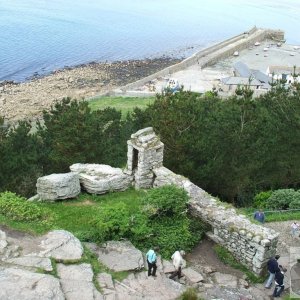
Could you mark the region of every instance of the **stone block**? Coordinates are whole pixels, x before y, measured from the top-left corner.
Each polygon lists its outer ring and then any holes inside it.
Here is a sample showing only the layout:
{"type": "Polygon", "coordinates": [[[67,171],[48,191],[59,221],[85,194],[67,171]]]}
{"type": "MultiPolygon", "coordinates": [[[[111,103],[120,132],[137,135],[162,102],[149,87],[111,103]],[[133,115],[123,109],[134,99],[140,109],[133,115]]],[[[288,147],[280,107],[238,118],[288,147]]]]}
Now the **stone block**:
{"type": "Polygon", "coordinates": [[[114,289],[114,285],[111,274],[106,273],[99,273],[97,277],[97,281],[102,289],[106,288],[107,289],[113,290],[114,289]]]}
{"type": "Polygon", "coordinates": [[[15,265],[29,267],[38,268],[49,272],[53,270],[51,262],[52,261],[48,258],[46,258],[34,256],[21,256],[23,257],[10,258],[5,260],[6,263],[9,263],[15,265]]]}
{"type": "Polygon", "coordinates": [[[37,256],[46,257],[51,257],[58,260],[78,260],[82,258],[83,252],[83,248],[79,240],[71,233],[67,231],[63,230],[55,230],[50,232],[45,236],[42,239],[40,246],[43,250],[37,256]]]}
{"type": "Polygon", "coordinates": [[[36,273],[16,268],[6,268],[0,267],[0,299],[20,299],[41,300],[39,299],[48,300],[64,300],[65,298],[63,293],[61,289],[60,283],[58,279],[52,276],[44,274],[36,273]]]}
{"type": "Polygon", "coordinates": [[[57,264],[57,271],[63,291],[66,296],[66,300],[79,299],[77,300],[98,299],[103,299],[102,295],[97,291],[93,283],[93,272],[90,264],[82,263],[84,264],[69,265],[57,264]]]}
{"type": "Polygon", "coordinates": [[[117,272],[122,271],[139,270],[144,267],[144,263],[143,256],[140,250],[136,249],[129,241],[110,241],[106,243],[101,247],[97,253],[99,261],[112,270],[117,272]],[[123,258],[126,257],[126,259],[123,258]]]}
{"type": "Polygon", "coordinates": [[[53,174],[45,176],[38,178],[36,186],[37,186],[37,192],[40,200],[47,200],[52,201],[60,199],[65,199],[74,198],[79,195],[81,190],[80,186],[79,177],[76,173],[69,172],[71,173],[59,174],[53,174]]]}
{"type": "Polygon", "coordinates": [[[119,168],[114,168],[107,165],[95,164],[73,164],[70,168],[71,171],[78,174],[83,189],[92,194],[102,194],[107,193],[111,191],[123,191],[127,189],[131,186],[132,180],[132,176],[126,174],[119,168]]]}
{"type": "Polygon", "coordinates": [[[172,263],[166,260],[163,260],[162,262],[163,268],[163,272],[166,274],[171,273],[175,271],[175,269],[172,263]]]}
{"type": "Polygon", "coordinates": [[[269,239],[265,239],[261,240],[261,245],[265,247],[268,246],[270,246],[271,243],[269,239]]]}
{"type": "Polygon", "coordinates": [[[182,272],[183,274],[186,278],[191,284],[196,283],[203,281],[203,276],[201,274],[190,268],[185,268],[187,269],[183,269],[182,272]]]}

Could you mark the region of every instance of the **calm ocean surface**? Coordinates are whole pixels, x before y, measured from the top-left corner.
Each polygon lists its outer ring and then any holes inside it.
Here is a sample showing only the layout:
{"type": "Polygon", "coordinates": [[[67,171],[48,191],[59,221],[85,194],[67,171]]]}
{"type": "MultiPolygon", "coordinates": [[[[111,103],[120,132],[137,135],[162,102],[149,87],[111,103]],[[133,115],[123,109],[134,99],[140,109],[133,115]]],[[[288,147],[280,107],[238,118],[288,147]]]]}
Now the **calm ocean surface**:
{"type": "Polygon", "coordinates": [[[247,30],[253,26],[285,29],[287,42],[291,44],[300,44],[300,0],[294,0],[275,1],[265,0],[125,0],[0,0],[0,80],[9,80],[22,81],[35,73],[44,74],[65,66],[72,66],[93,61],[108,61],[134,59],[149,57],[156,57],[164,55],[180,57],[187,56],[198,50],[247,30]]]}

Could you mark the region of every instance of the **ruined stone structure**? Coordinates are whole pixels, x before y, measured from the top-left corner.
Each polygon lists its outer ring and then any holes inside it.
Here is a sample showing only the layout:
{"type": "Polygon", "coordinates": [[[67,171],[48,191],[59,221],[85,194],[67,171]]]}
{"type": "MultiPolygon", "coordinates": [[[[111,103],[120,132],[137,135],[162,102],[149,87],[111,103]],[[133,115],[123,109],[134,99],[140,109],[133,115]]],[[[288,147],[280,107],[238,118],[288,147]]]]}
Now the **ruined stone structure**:
{"type": "Polygon", "coordinates": [[[227,206],[214,198],[184,177],[174,173],[163,166],[163,145],[151,127],[137,131],[128,142],[128,160],[126,172],[134,176],[133,184],[138,188],[145,188],[158,187],[171,184],[175,185],[186,190],[190,198],[189,207],[192,214],[200,218],[205,222],[211,225],[212,232],[208,233],[209,237],[226,247],[240,262],[257,274],[261,274],[268,259],[275,254],[278,237],[278,233],[270,229],[252,223],[243,215],[239,215],[233,207],[227,206]]]}
{"type": "Polygon", "coordinates": [[[82,164],[78,163],[70,166],[70,170],[78,175],[82,189],[86,191],[91,194],[102,194],[107,193],[113,191],[123,191],[131,187],[132,183],[132,177],[125,173],[119,168],[114,168],[110,166],[106,165],[98,164],[82,164]]]}
{"type": "Polygon", "coordinates": [[[168,184],[172,184],[184,189],[188,194],[190,198],[189,205],[190,212],[195,216],[200,218],[211,226],[212,231],[206,234],[212,239],[227,248],[236,258],[240,262],[245,265],[256,274],[262,274],[267,261],[270,257],[275,255],[276,248],[279,234],[272,230],[256,224],[251,223],[244,215],[238,214],[236,210],[231,206],[216,199],[211,196],[202,189],[194,184],[184,177],[176,174],[164,167],[154,169],[155,176],[154,187],[160,187],[168,184]]]}
{"type": "Polygon", "coordinates": [[[153,188],[172,184],[184,189],[188,194],[190,198],[189,205],[190,212],[194,215],[210,225],[212,230],[207,234],[210,238],[224,246],[243,264],[257,274],[262,273],[268,259],[275,254],[279,234],[272,230],[256,224],[251,223],[244,215],[240,215],[232,206],[221,202],[213,197],[184,177],[176,174],[163,166],[163,153],[164,145],[159,138],[154,132],[152,126],[141,130],[131,135],[131,139],[128,142],[128,158],[127,167],[124,171],[103,165],[86,165],[76,164],[70,167],[80,179],[82,188],[88,191],[93,185],[92,193],[102,193],[114,190],[124,190],[132,185],[136,188],[153,188]],[[100,188],[101,192],[95,192],[95,188],[100,188]],[[120,182],[126,180],[126,185],[120,182]]]}
{"type": "Polygon", "coordinates": [[[127,142],[128,146],[127,163],[127,168],[124,172],[130,175],[134,175],[134,185],[136,189],[145,188],[150,188],[153,186],[154,176],[153,169],[159,167],[163,166],[163,155],[164,145],[159,139],[154,132],[152,127],[151,127],[140,130],[131,136],[131,139],[127,142]]]}

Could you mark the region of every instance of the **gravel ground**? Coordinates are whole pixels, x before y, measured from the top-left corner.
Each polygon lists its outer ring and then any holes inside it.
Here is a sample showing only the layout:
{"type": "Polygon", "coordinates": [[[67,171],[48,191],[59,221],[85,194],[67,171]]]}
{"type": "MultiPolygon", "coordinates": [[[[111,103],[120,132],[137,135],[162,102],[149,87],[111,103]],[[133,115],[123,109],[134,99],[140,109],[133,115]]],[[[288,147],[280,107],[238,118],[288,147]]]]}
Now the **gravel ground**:
{"type": "MultiPolygon", "coordinates": [[[[274,230],[280,233],[279,240],[277,248],[278,253],[282,255],[289,255],[289,247],[300,247],[300,240],[299,236],[295,238],[291,236],[291,224],[295,221],[291,220],[289,221],[285,221],[275,222],[265,223],[265,226],[274,230]]],[[[296,222],[300,223],[300,222],[295,220],[296,222]]]]}

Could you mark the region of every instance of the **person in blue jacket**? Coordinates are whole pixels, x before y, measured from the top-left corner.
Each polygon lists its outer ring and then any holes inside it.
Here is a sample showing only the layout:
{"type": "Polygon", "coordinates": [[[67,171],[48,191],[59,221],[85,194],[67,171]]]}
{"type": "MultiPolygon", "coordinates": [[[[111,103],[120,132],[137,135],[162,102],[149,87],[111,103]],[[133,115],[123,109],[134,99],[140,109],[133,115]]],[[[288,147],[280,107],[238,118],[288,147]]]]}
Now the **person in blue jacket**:
{"type": "Polygon", "coordinates": [[[259,210],[255,212],[254,215],[254,219],[262,223],[266,222],[265,221],[265,215],[263,211],[261,210],[259,210]]]}
{"type": "Polygon", "coordinates": [[[156,277],[156,273],[157,267],[156,263],[157,259],[157,254],[155,253],[159,251],[159,249],[158,247],[154,247],[154,249],[150,249],[147,253],[146,256],[148,267],[148,276],[151,276],[156,277]]]}

